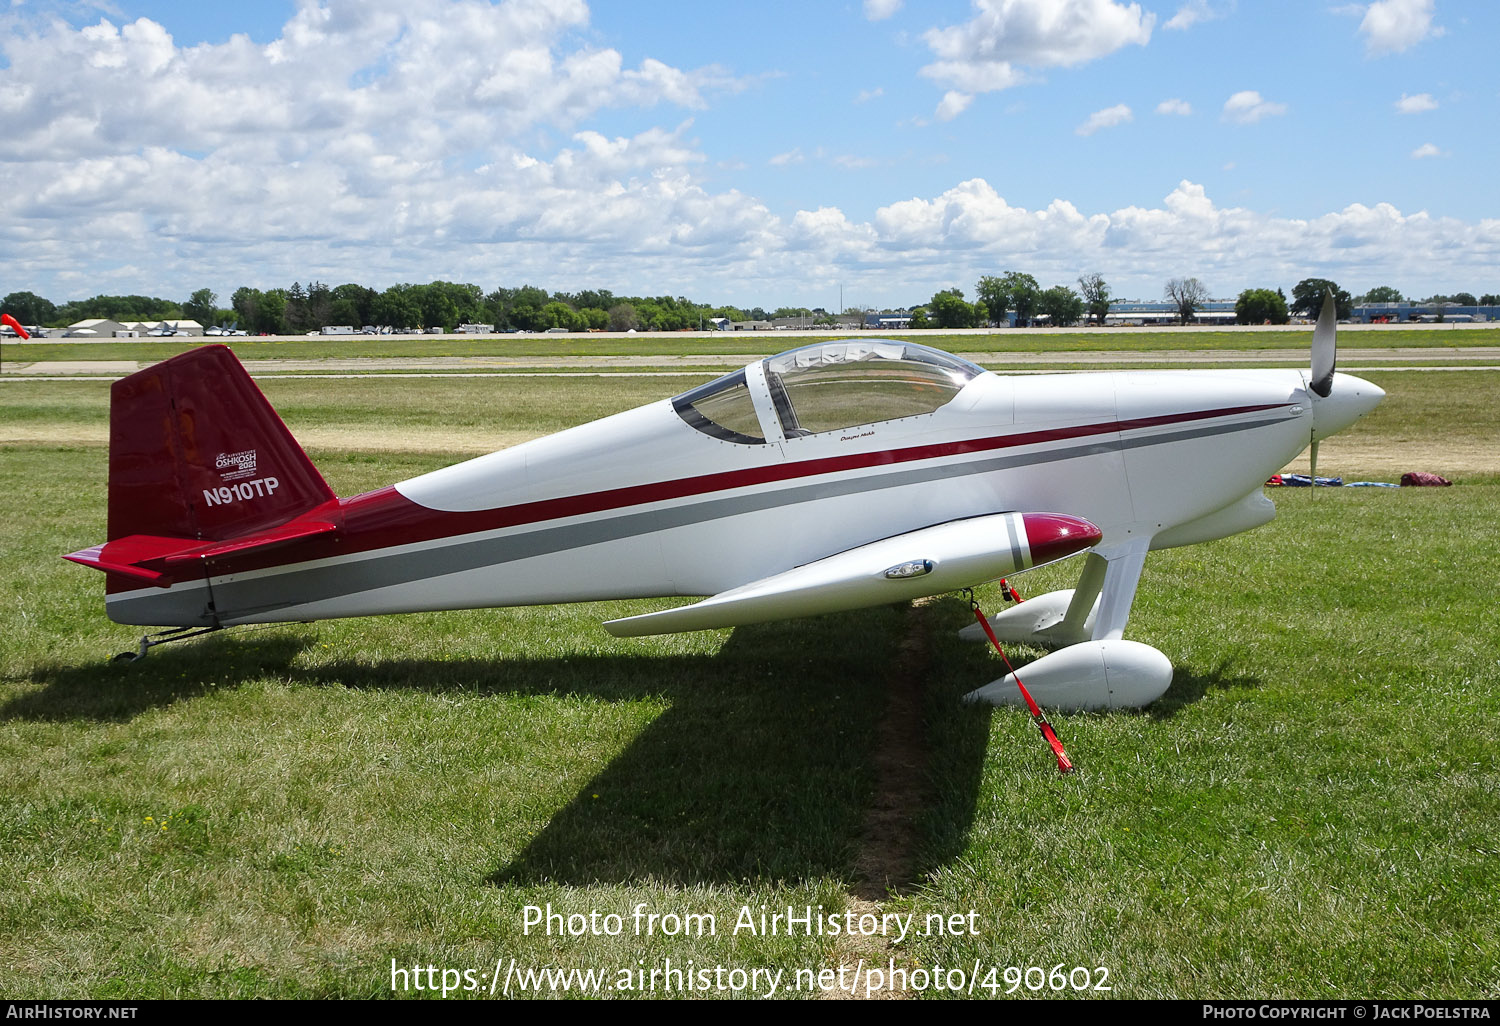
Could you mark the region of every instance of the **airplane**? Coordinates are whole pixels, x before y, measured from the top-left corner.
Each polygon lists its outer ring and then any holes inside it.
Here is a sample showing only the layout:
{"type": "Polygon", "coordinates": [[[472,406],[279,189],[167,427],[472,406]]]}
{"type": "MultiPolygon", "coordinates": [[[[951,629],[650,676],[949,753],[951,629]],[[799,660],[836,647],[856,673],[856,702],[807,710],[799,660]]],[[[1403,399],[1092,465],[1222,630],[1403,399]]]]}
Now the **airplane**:
{"type": "MultiPolygon", "coordinates": [[[[1265,524],[1276,512],[1261,485],[1310,444],[1316,473],[1317,444],[1373,409],[1385,393],[1363,379],[1336,372],[1335,308],[1329,296],[1315,330],[1310,370],[1125,371],[1007,377],[915,342],[880,338],[819,342],[769,357],[673,397],[352,497],[337,498],[227,346],[205,345],[126,377],[111,387],[107,542],[63,557],[106,573],[106,613],[117,623],[169,628],[142,638],[139,650],[237,625],[425,611],[673,596],[710,596],[702,601],[608,621],[603,627],[619,638],[719,628],[882,605],[967,589],[1084,552],[1078,587],[1030,598],[960,633],[982,639],[985,626],[1001,638],[1055,649],[1025,666],[1025,682],[1039,702],[1062,710],[1140,707],[1158,698],[1171,684],[1172,664],[1159,650],[1123,637],[1147,552],[1217,539],[1265,524]]],[[[1013,672],[967,695],[972,702],[1018,703],[1013,672]]]]}

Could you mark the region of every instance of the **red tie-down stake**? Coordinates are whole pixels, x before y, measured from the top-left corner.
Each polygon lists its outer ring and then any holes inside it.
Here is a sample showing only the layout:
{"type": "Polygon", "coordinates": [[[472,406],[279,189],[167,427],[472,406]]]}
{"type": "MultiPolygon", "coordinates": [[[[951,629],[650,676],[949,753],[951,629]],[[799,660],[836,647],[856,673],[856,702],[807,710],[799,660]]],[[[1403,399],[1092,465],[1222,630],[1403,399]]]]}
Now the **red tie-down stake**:
{"type": "MultiPolygon", "coordinates": [[[[1029,709],[1034,722],[1057,758],[1059,772],[1064,774],[1072,771],[1074,767],[1067,755],[1060,740],[1010,662],[971,590],[967,591],[972,611],[1018,687],[1029,709]]],[[[1020,601],[1019,596],[1015,596],[1015,601],[1020,601]]]]}

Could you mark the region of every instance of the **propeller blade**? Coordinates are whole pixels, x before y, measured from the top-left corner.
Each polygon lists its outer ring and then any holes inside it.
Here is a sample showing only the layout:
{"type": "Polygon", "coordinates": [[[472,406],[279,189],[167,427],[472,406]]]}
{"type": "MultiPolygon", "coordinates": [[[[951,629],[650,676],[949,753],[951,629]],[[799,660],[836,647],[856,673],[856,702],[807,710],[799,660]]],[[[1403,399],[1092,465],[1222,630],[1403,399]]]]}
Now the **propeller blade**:
{"type": "Polygon", "coordinates": [[[1317,466],[1319,441],[1315,439],[1311,442],[1310,451],[1310,475],[1315,491],[1317,484],[1317,466]]]}
{"type": "Polygon", "coordinates": [[[1318,397],[1327,397],[1331,391],[1336,359],[1336,325],[1337,319],[1335,301],[1332,292],[1328,292],[1315,327],[1311,353],[1311,375],[1309,386],[1318,397]]]}

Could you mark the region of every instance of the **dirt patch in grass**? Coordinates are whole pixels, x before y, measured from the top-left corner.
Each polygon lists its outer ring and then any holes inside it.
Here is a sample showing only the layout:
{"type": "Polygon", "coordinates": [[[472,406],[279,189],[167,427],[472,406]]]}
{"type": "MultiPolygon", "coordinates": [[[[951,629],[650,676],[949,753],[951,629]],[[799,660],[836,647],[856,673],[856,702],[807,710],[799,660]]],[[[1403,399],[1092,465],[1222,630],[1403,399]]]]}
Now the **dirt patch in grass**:
{"type": "Polygon", "coordinates": [[[874,759],[875,797],[865,823],[856,864],[858,879],[853,891],[855,897],[872,903],[907,889],[913,882],[917,835],[915,823],[926,799],[927,746],[922,718],[922,693],[930,662],[930,627],[925,603],[912,604],[906,613],[905,630],[889,682],[886,711],[877,731],[877,748],[874,759]]]}
{"type": "MultiPolygon", "coordinates": [[[[1488,475],[1500,473],[1500,446],[1426,440],[1394,443],[1384,439],[1344,440],[1336,437],[1323,443],[1320,449],[1318,473],[1323,477],[1340,476],[1347,482],[1355,480],[1376,480],[1398,482],[1401,474],[1410,471],[1425,471],[1439,474],[1450,479],[1466,475],[1488,475]]],[[[1309,470],[1309,454],[1305,452],[1288,465],[1285,472],[1307,474],[1309,470]]]]}
{"type": "MultiPolygon", "coordinates": [[[[857,876],[847,907],[854,916],[881,914],[880,900],[905,891],[914,883],[919,814],[927,801],[927,745],[922,716],[922,692],[931,664],[931,634],[926,604],[918,601],[908,608],[904,632],[887,689],[887,706],[877,731],[877,747],[874,758],[875,796],[865,820],[855,864],[857,876]]],[[[890,938],[879,934],[866,936],[843,934],[834,947],[836,966],[882,966],[896,953],[890,938]]],[[[853,993],[836,988],[821,992],[824,998],[904,999],[905,988],[880,988],[869,994],[862,986],[853,993]]]]}
{"type": "MultiPolygon", "coordinates": [[[[458,458],[481,455],[515,445],[539,436],[534,432],[484,432],[431,429],[405,430],[383,434],[378,428],[328,428],[306,428],[297,432],[297,439],[305,448],[360,452],[448,453],[458,458]]],[[[108,444],[108,426],[104,424],[52,424],[43,425],[25,424],[0,425],[0,444],[108,444]]]]}

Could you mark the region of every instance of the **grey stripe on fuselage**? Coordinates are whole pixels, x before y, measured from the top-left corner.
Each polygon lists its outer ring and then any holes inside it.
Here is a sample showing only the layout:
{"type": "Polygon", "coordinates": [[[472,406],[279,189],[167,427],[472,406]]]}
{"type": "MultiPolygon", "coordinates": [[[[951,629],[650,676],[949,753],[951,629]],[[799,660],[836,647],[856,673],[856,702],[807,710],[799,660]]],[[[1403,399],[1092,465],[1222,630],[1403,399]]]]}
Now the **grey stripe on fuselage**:
{"type": "Polygon", "coordinates": [[[1027,569],[1031,563],[1029,558],[1023,560],[1023,554],[1030,554],[1029,549],[1024,553],[1022,547],[1016,522],[1014,518],[1007,517],[1005,523],[1011,547],[1013,564],[1019,569],[1027,569]]]}
{"type": "MultiPolygon", "coordinates": [[[[1252,429],[1282,422],[1282,418],[1263,418],[1253,421],[1203,427],[1136,438],[1101,440],[1035,452],[948,463],[883,474],[834,480],[697,502],[690,505],[619,515],[600,520],[495,537],[441,544],[419,550],[355,559],[235,581],[214,580],[214,597],[223,617],[233,620],[339,597],[587,546],[809,501],[901,487],[1252,429]]],[[[161,597],[119,600],[113,605],[122,615],[137,601],[160,609],[161,597]]],[[[1019,552],[1019,538],[1010,540],[1019,552]]]]}

